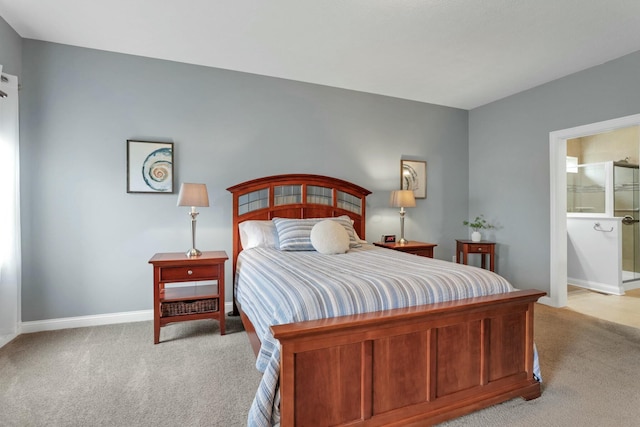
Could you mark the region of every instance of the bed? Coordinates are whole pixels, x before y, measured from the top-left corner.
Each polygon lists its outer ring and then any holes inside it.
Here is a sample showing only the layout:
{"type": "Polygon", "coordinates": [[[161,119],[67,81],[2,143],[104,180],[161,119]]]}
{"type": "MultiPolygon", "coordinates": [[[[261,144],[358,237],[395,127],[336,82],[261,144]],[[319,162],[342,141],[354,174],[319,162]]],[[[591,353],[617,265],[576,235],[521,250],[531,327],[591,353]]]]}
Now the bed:
{"type": "Polygon", "coordinates": [[[516,397],[533,400],[541,394],[533,337],[533,304],[546,293],[534,290],[516,290],[501,277],[485,270],[375,247],[359,240],[365,235],[366,188],[335,178],[306,174],[275,175],[249,181],[228,188],[233,196],[233,231],[234,313],[240,315],[257,359],[256,365],[263,375],[249,418],[249,425],[314,426],[431,425],[516,397]],[[349,238],[349,252],[339,255],[327,255],[310,250],[288,251],[251,242],[239,230],[244,226],[258,226],[262,234],[271,221],[280,225],[311,218],[331,218],[354,232],[349,238]],[[379,286],[384,276],[394,283],[400,279],[389,270],[397,270],[402,277],[413,277],[416,284],[402,284],[404,290],[390,299],[401,303],[386,304],[379,286]],[[431,281],[442,282],[438,292],[427,289],[414,269],[429,268],[431,281]],[[355,294],[366,294],[363,300],[375,301],[373,305],[334,303],[336,293],[343,293],[356,302],[355,294]],[[297,309],[289,294],[320,295],[319,302],[305,302],[297,309]],[[459,284],[463,279],[479,286],[470,290],[459,284]],[[280,295],[283,299],[268,302],[267,294],[280,295]],[[488,282],[497,282],[497,288],[489,287],[488,282]],[[292,289],[287,283],[298,280],[292,289]],[[242,240],[250,249],[243,251],[242,240]],[[325,264],[325,270],[315,268],[325,264]]]}

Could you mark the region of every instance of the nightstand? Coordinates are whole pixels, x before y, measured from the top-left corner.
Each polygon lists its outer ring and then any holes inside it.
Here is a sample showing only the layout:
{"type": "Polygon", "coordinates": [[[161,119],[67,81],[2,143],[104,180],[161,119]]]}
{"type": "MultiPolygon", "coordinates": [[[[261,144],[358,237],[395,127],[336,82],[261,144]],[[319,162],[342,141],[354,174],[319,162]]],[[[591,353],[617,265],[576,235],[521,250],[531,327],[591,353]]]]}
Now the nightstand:
{"type": "Polygon", "coordinates": [[[154,267],[154,344],[159,343],[160,333],[160,328],[168,323],[204,319],[215,319],[219,321],[221,335],[225,335],[224,264],[228,257],[224,251],[208,251],[197,257],[187,257],[185,253],[157,253],[148,261],[154,267]],[[205,282],[209,283],[199,285],[194,282],[205,282]]]}
{"type": "Polygon", "coordinates": [[[426,257],[433,258],[433,251],[437,244],[428,243],[415,241],[410,241],[404,244],[397,243],[393,243],[373,242],[374,246],[382,247],[412,254],[426,257]]]}
{"type": "Polygon", "coordinates": [[[468,260],[468,254],[481,254],[481,267],[486,269],[486,258],[488,255],[490,259],[489,270],[493,272],[494,271],[495,245],[497,243],[483,240],[476,242],[469,240],[456,240],[456,257],[458,263],[467,264],[468,260]],[[462,252],[462,258],[460,255],[462,252]]]}

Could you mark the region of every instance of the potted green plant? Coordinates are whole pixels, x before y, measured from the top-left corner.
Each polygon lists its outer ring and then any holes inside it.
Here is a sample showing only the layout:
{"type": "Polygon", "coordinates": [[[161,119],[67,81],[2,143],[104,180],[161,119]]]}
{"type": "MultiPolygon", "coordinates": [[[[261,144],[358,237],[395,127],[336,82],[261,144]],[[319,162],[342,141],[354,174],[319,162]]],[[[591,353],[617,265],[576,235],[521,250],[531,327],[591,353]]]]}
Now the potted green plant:
{"type": "Polygon", "coordinates": [[[474,221],[466,221],[468,220],[463,221],[463,225],[470,227],[473,231],[471,235],[471,241],[477,242],[481,240],[482,236],[479,230],[488,229],[492,229],[496,227],[488,222],[487,221],[482,214],[475,217],[474,221]]]}

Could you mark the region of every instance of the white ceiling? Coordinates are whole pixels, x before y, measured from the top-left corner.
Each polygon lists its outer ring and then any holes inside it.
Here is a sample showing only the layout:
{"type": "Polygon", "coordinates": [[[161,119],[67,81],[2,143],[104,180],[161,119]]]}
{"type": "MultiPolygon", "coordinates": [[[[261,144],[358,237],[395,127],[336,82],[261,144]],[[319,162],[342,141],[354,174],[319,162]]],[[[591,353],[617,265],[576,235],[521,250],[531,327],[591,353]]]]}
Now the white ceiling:
{"type": "Polygon", "coordinates": [[[467,109],[473,108],[575,72],[640,50],[640,0],[0,0],[0,15],[24,38],[33,39],[259,74],[467,109]]]}

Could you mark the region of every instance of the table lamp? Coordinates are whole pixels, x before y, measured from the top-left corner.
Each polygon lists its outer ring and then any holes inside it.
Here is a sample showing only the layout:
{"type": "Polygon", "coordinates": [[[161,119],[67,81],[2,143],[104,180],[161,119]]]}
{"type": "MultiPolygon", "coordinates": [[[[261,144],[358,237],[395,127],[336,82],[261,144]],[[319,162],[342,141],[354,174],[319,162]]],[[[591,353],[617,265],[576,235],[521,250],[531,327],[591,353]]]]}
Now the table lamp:
{"type": "Polygon", "coordinates": [[[405,207],[415,207],[416,203],[413,190],[396,190],[391,192],[390,203],[391,207],[400,207],[401,235],[401,237],[398,243],[401,244],[405,244],[409,242],[404,237],[404,227],[405,207]]]}
{"type": "Polygon", "coordinates": [[[191,208],[189,213],[191,217],[192,248],[185,254],[189,257],[196,257],[201,255],[201,251],[195,248],[196,232],[196,218],[198,214],[196,211],[196,207],[209,207],[209,202],[206,184],[186,183],[182,183],[179,193],[177,206],[190,206],[191,208]]]}

